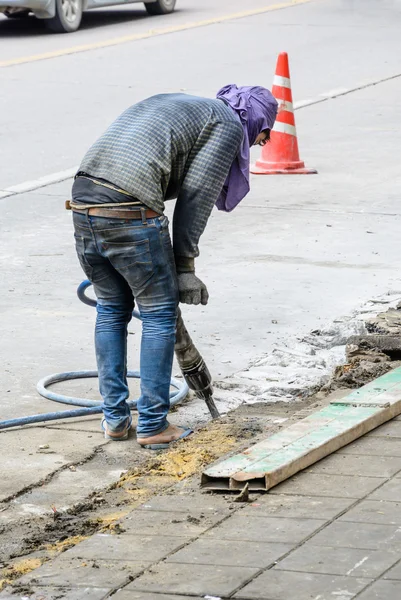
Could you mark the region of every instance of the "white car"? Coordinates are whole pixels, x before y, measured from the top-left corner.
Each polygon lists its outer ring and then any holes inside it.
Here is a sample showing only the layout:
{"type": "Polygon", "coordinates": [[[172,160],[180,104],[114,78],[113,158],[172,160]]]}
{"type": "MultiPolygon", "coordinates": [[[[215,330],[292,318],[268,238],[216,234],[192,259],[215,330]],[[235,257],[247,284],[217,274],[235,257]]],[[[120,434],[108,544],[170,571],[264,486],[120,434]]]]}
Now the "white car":
{"type": "Polygon", "coordinates": [[[76,31],[80,25],[83,11],[96,8],[140,2],[144,2],[147,12],[151,15],[158,15],[170,13],[174,11],[176,0],[61,0],[0,0],[0,13],[4,13],[8,18],[25,18],[32,12],[37,18],[44,19],[51,30],[60,33],[67,33],[76,31]]]}

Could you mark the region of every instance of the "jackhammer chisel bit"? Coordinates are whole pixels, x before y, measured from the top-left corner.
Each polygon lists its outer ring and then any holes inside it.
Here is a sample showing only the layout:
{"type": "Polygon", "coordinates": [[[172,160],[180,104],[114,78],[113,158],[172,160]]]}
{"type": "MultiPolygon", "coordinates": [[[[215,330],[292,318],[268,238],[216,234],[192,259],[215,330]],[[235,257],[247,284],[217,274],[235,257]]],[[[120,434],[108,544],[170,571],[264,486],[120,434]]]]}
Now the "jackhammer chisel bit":
{"type": "Polygon", "coordinates": [[[204,400],[213,419],[221,417],[214,402],[213,395],[212,379],[209,371],[202,357],[196,348],[185,326],[180,309],[178,311],[176,333],[175,354],[185,380],[189,388],[194,391],[197,397],[204,400]]]}

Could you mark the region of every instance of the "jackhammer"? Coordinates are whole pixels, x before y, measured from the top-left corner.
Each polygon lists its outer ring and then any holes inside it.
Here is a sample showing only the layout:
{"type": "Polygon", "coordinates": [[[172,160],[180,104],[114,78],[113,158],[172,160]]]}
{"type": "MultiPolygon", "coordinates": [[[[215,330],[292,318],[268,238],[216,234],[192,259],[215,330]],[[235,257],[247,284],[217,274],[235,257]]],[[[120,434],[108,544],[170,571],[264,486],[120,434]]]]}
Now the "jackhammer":
{"type": "Polygon", "coordinates": [[[194,391],[197,397],[204,400],[213,419],[221,417],[214,402],[213,395],[212,378],[204,360],[195,346],[185,326],[180,309],[178,309],[176,333],[175,354],[184,378],[189,388],[194,391]]]}

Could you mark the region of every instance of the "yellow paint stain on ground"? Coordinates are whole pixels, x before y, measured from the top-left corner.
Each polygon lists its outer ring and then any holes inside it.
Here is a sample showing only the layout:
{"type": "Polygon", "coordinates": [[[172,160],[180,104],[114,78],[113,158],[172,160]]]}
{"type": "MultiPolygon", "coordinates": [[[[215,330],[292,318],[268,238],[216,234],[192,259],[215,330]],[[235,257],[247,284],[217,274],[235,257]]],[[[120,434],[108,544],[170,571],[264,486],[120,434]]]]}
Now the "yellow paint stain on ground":
{"type": "Polygon", "coordinates": [[[311,2],[317,0],[291,0],[286,2],[282,2],[256,9],[234,13],[199,21],[192,22],[167,28],[153,29],[140,33],[118,37],[103,41],[80,45],[49,52],[2,61],[0,61],[0,67],[8,67],[50,59],[83,52],[100,49],[159,36],[165,35],[221,23],[232,20],[236,20],[259,15],[269,12],[283,9],[311,2]]]}
{"type": "Polygon", "coordinates": [[[2,578],[0,581],[0,591],[5,587],[10,584],[16,579],[30,572],[39,567],[43,564],[43,559],[34,558],[32,559],[28,559],[22,560],[7,567],[1,572],[2,578]]]}

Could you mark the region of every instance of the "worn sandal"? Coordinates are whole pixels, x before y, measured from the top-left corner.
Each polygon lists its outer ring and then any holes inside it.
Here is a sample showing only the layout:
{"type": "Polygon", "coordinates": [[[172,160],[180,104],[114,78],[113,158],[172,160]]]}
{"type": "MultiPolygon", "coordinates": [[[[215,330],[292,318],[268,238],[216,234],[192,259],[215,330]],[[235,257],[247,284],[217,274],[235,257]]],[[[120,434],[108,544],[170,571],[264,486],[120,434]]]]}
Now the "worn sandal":
{"type": "Polygon", "coordinates": [[[109,429],[106,419],[103,417],[101,421],[101,426],[104,432],[105,439],[115,441],[123,441],[128,439],[129,433],[132,423],[132,416],[128,416],[126,422],[126,426],[120,431],[113,431],[109,429]]]}
{"type": "Polygon", "coordinates": [[[192,434],[193,434],[193,430],[185,428],[186,427],[181,427],[179,428],[183,429],[183,433],[177,439],[173,440],[170,442],[163,443],[147,444],[144,445],[140,444],[142,448],[153,450],[160,450],[167,449],[173,444],[178,441],[187,437],[192,434]]]}

